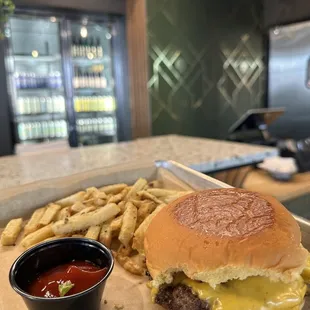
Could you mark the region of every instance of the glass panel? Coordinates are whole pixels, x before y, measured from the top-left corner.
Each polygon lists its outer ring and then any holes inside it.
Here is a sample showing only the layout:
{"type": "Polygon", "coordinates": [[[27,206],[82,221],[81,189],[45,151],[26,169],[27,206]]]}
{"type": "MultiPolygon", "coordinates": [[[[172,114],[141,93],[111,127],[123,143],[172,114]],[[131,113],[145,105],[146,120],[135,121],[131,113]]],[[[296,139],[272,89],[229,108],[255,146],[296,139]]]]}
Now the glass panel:
{"type": "Polygon", "coordinates": [[[47,141],[57,139],[63,139],[67,137],[67,125],[65,109],[65,101],[62,72],[61,51],[59,32],[59,23],[55,17],[45,18],[35,18],[24,16],[20,16],[11,18],[6,29],[6,34],[9,38],[9,55],[7,58],[7,69],[14,115],[14,119],[17,129],[18,140],[20,143],[39,142],[47,141]]]}
{"type": "Polygon", "coordinates": [[[108,25],[95,23],[83,20],[81,23],[72,23],[72,39],[71,50],[73,70],[74,107],[76,114],[77,129],[80,145],[96,144],[114,141],[117,141],[117,135],[116,108],[116,104],[114,92],[114,84],[112,68],[111,43],[112,34],[108,25]]]}

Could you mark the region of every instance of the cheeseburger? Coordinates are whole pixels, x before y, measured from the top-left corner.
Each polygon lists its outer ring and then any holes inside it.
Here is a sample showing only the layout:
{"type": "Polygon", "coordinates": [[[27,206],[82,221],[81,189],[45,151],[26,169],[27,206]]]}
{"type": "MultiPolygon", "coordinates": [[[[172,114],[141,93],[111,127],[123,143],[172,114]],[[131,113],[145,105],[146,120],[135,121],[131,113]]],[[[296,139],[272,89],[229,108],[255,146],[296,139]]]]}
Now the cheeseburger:
{"type": "Polygon", "coordinates": [[[163,209],[152,221],[145,235],[145,251],[148,269],[151,276],[152,296],[154,302],[169,310],[248,310],[287,309],[298,310],[302,309],[307,288],[305,282],[309,276],[310,268],[307,264],[308,252],[301,244],[301,233],[298,224],[285,207],[274,198],[239,189],[215,189],[190,194],[175,201],[163,209]]]}

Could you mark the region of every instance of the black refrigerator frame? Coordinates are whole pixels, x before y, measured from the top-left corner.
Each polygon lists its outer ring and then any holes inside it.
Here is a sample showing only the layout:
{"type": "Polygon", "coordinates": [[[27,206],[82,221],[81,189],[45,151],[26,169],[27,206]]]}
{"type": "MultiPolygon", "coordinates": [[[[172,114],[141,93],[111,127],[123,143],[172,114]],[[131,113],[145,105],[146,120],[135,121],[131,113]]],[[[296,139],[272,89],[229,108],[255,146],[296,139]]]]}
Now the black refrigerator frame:
{"type": "MultiPolygon", "coordinates": [[[[111,56],[112,60],[112,68],[114,80],[114,93],[117,106],[116,110],[117,128],[117,137],[118,141],[126,141],[131,140],[131,124],[129,94],[128,62],[127,57],[126,28],[126,17],[122,15],[86,12],[66,10],[50,9],[37,9],[26,7],[18,7],[15,12],[14,16],[27,16],[44,18],[54,16],[59,19],[61,49],[63,73],[63,80],[65,92],[66,108],[66,113],[68,125],[68,142],[71,147],[78,147],[78,134],[76,126],[76,118],[73,100],[74,91],[72,83],[73,73],[73,67],[71,61],[71,50],[70,48],[72,39],[71,28],[71,22],[77,22],[86,17],[92,22],[103,23],[107,23],[111,28],[112,37],[111,42],[112,52],[111,56]]],[[[7,117],[10,121],[9,127],[13,132],[17,129],[13,122],[12,103],[12,98],[10,98],[10,93],[6,85],[7,73],[5,69],[4,61],[0,63],[0,78],[5,82],[6,92],[3,97],[3,102],[10,103],[6,110],[7,117]]],[[[6,141],[13,145],[16,143],[17,132],[13,133],[8,142],[7,131],[0,132],[0,141],[6,141]]],[[[0,46],[0,53],[7,56],[8,48],[8,42],[6,39],[0,46]]],[[[0,156],[2,155],[8,155],[8,151],[4,154],[0,148],[0,156]]],[[[12,153],[13,147],[8,146],[12,153]]]]}

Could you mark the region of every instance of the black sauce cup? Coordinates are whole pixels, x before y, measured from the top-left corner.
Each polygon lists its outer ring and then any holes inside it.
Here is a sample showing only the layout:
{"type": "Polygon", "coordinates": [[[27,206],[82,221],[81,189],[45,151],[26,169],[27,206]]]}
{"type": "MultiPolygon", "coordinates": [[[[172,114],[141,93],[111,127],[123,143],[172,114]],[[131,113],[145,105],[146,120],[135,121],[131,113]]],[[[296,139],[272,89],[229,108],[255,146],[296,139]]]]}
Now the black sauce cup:
{"type": "Polygon", "coordinates": [[[26,251],[15,261],[10,270],[9,277],[10,283],[13,289],[20,295],[21,295],[29,310],[99,310],[102,297],[106,282],[112,271],[114,266],[114,261],[110,250],[100,243],[95,241],[84,238],[65,238],[44,243],[36,246],[26,251]],[[30,283],[41,273],[59,265],[73,261],[71,260],[89,261],[101,267],[107,267],[107,274],[96,284],[90,288],[78,294],[56,298],[50,298],[36,297],[28,294],[26,290],[30,283]]]}

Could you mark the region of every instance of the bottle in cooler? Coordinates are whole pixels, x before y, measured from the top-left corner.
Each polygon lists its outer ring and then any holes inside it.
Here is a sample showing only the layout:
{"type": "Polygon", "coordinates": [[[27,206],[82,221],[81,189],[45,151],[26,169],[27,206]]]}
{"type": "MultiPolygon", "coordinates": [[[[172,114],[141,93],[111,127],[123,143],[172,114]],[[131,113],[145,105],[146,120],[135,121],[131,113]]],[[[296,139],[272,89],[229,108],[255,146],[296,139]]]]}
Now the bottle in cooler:
{"type": "Polygon", "coordinates": [[[21,115],[24,114],[24,101],[23,97],[18,97],[16,107],[16,113],[17,115],[21,115]]]}
{"type": "Polygon", "coordinates": [[[98,58],[102,58],[103,56],[103,50],[101,45],[100,38],[97,38],[97,56],[98,58]]]}
{"type": "Polygon", "coordinates": [[[48,113],[52,113],[54,112],[53,101],[51,97],[47,97],[46,100],[47,111],[48,113]]]}
{"type": "Polygon", "coordinates": [[[20,89],[21,87],[20,80],[20,76],[18,72],[15,72],[13,76],[14,76],[15,85],[17,89],[20,89]]]}
{"type": "Polygon", "coordinates": [[[27,139],[25,127],[25,124],[23,123],[19,123],[18,126],[18,135],[20,140],[23,141],[27,139]]]}
{"type": "Polygon", "coordinates": [[[30,114],[31,110],[30,105],[30,101],[29,97],[25,97],[24,100],[24,114],[30,114]]]}
{"type": "Polygon", "coordinates": [[[57,70],[54,74],[55,78],[55,88],[61,88],[62,86],[62,77],[60,72],[58,71],[57,70]]]}
{"type": "Polygon", "coordinates": [[[94,73],[94,88],[101,88],[101,86],[100,73],[94,73]]]}
{"type": "Polygon", "coordinates": [[[63,120],[61,121],[62,133],[62,137],[67,137],[67,129],[68,131],[67,127],[67,124],[65,120],[63,120]]]}
{"type": "Polygon", "coordinates": [[[97,58],[97,50],[93,36],[90,41],[91,49],[92,55],[93,53],[94,58],[97,58]]]}
{"type": "Polygon", "coordinates": [[[40,106],[40,110],[43,112],[41,113],[45,113],[47,112],[46,101],[45,97],[40,97],[39,100],[40,106]]]}
{"type": "Polygon", "coordinates": [[[107,81],[105,77],[104,77],[102,73],[99,73],[100,83],[100,88],[106,88],[107,86],[107,81]]]}

